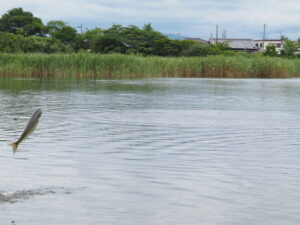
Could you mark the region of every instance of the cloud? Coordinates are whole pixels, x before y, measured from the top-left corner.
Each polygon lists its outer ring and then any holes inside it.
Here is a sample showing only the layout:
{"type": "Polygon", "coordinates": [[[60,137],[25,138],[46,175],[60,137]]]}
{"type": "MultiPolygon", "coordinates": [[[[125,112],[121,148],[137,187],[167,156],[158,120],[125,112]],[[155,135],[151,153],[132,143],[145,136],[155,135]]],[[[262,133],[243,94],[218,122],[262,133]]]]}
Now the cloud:
{"type": "Polygon", "coordinates": [[[127,25],[132,24],[140,26],[146,23],[152,23],[155,28],[162,32],[169,33],[179,33],[183,35],[208,37],[215,29],[215,25],[218,24],[221,30],[226,30],[229,36],[242,37],[250,37],[257,38],[261,36],[262,28],[264,23],[268,24],[267,31],[269,36],[279,36],[279,31],[293,38],[298,38],[300,27],[298,22],[300,19],[300,5],[298,0],[229,0],[225,1],[221,0],[117,0],[20,0],[1,1],[2,14],[6,11],[14,7],[22,7],[26,10],[33,12],[35,16],[42,18],[44,22],[51,20],[63,20],[70,23],[71,25],[82,24],[89,27],[97,26],[104,27],[110,27],[113,23],[127,25]]]}

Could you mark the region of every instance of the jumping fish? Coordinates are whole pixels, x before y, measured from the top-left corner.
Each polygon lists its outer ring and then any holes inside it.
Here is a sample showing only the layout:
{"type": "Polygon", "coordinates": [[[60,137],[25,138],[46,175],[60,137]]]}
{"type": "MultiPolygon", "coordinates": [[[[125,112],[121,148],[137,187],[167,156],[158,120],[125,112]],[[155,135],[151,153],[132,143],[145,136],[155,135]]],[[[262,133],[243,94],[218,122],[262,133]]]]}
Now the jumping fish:
{"type": "Polygon", "coordinates": [[[29,136],[35,129],[36,128],[40,118],[42,114],[42,110],[40,109],[39,109],[35,111],[31,117],[25,129],[18,140],[16,142],[9,144],[11,145],[13,149],[13,153],[16,153],[17,149],[19,144],[29,136]]]}

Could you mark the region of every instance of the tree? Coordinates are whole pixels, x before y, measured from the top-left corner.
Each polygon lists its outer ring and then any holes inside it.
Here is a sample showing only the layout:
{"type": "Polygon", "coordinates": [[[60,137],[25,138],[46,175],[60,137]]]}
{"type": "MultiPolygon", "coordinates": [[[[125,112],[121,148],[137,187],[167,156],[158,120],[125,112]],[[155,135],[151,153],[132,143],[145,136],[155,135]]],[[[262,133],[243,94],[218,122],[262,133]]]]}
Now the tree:
{"type": "Polygon", "coordinates": [[[95,52],[102,53],[126,53],[127,49],[128,49],[126,45],[120,40],[116,38],[104,35],[104,36],[99,37],[95,42],[95,45],[93,49],[95,52]]]}
{"type": "Polygon", "coordinates": [[[73,44],[75,41],[76,36],[77,32],[75,29],[68,25],[63,21],[57,20],[53,21],[49,21],[47,24],[47,29],[50,36],[59,40],[65,44],[73,44]]]}
{"type": "Polygon", "coordinates": [[[96,40],[94,48],[95,52],[108,53],[113,53],[113,52],[130,54],[135,53],[140,53],[146,55],[154,54],[154,44],[155,40],[166,39],[166,37],[160,33],[152,29],[151,24],[147,24],[141,29],[133,25],[126,27],[119,25],[114,25],[110,28],[103,31],[103,35],[96,40]]]}
{"type": "Polygon", "coordinates": [[[5,32],[1,32],[0,35],[0,52],[11,53],[21,52],[20,47],[21,43],[24,38],[23,36],[5,32]]]}
{"type": "Polygon", "coordinates": [[[163,39],[167,39],[167,37],[159,32],[154,30],[152,27],[153,26],[149,23],[150,24],[145,24],[142,30],[143,37],[145,45],[141,48],[141,53],[143,53],[147,55],[151,54],[155,54],[154,49],[154,45],[156,41],[163,39]]]}
{"type": "Polygon", "coordinates": [[[180,40],[171,40],[166,38],[162,38],[162,39],[155,40],[153,44],[154,54],[162,56],[179,56],[181,52],[180,40]]]}
{"type": "MultiPolygon", "coordinates": [[[[201,43],[193,42],[195,41],[189,41],[191,42],[188,46],[183,49],[182,54],[182,55],[187,56],[207,56],[209,52],[209,46],[201,43]]],[[[181,42],[183,42],[182,40],[181,42]]],[[[185,42],[187,42],[186,40],[185,42]]]]}
{"type": "Polygon", "coordinates": [[[298,48],[298,46],[296,42],[286,39],[284,42],[283,46],[283,50],[281,52],[282,55],[289,56],[293,56],[297,50],[298,48]]]}
{"type": "Polygon", "coordinates": [[[281,35],[280,38],[282,41],[289,39],[284,35],[281,35]]]}
{"type": "Polygon", "coordinates": [[[45,27],[42,22],[39,18],[33,16],[32,12],[25,11],[24,12],[22,8],[15,8],[10,10],[1,17],[0,22],[0,31],[23,35],[24,36],[30,36],[32,35],[43,36],[45,32],[45,27]]]}
{"type": "Polygon", "coordinates": [[[82,34],[77,34],[76,39],[76,50],[81,50],[79,49],[87,50],[91,50],[93,51],[95,46],[96,40],[102,36],[103,36],[103,30],[99,28],[93,28],[95,29],[88,30],[82,34]]]}
{"type": "Polygon", "coordinates": [[[20,49],[22,52],[29,53],[61,53],[72,52],[72,49],[68,46],[62,43],[62,42],[57,39],[50,37],[42,37],[30,36],[32,37],[27,37],[22,40],[20,45],[20,49]]]}
{"type": "Polygon", "coordinates": [[[223,54],[227,55],[230,54],[228,55],[234,54],[230,49],[228,45],[228,43],[224,42],[217,42],[219,43],[211,44],[209,45],[209,49],[208,54],[211,55],[216,55],[223,54]]]}
{"type": "Polygon", "coordinates": [[[275,45],[268,45],[267,44],[266,49],[263,53],[264,56],[271,56],[273,57],[278,55],[278,53],[277,53],[275,45]]]}
{"type": "Polygon", "coordinates": [[[143,30],[150,32],[155,30],[153,29],[151,23],[147,23],[149,24],[145,24],[143,27],[143,30]]]}

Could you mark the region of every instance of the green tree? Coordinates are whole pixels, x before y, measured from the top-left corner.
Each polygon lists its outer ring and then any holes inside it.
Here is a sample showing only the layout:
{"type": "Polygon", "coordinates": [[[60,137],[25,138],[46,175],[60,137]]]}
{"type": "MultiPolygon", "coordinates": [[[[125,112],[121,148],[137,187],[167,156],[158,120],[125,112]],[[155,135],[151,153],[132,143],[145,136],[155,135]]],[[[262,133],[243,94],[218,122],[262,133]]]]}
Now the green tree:
{"type": "Polygon", "coordinates": [[[282,55],[287,56],[293,56],[297,50],[298,48],[298,46],[296,42],[286,39],[284,42],[283,46],[283,50],[281,52],[282,55]]]}
{"type": "Polygon", "coordinates": [[[137,53],[147,55],[156,54],[153,46],[158,44],[154,41],[165,39],[167,39],[166,37],[152,28],[151,24],[147,24],[141,29],[136,26],[132,26],[124,27],[120,25],[114,25],[110,28],[103,31],[103,35],[95,41],[94,51],[104,53],[110,53],[114,52],[131,54],[132,53],[137,53]]]}
{"type": "Polygon", "coordinates": [[[75,47],[77,51],[81,49],[86,50],[93,51],[97,39],[103,36],[103,30],[99,28],[93,28],[95,29],[88,30],[82,34],[77,34],[76,41],[76,47],[75,47]]]}
{"type": "Polygon", "coordinates": [[[282,41],[283,41],[288,39],[289,38],[284,35],[281,35],[280,38],[282,41]]]}
{"type": "Polygon", "coordinates": [[[209,52],[209,47],[205,45],[198,43],[200,44],[195,44],[190,46],[187,50],[183,52],[183,55],[188,56],[207,56],[209,52]]]}
{"type": "Polygon", "coordinates": [[[47,24],[47,29],[50,36],[59,40],[65,44],[74,44],[76,40],[76,36],[77,32],[74,28],[68,25],[63,21],[57,20],[52,20],[54,21],[49,21],[47,24]]]}
{"type": "Polygon", "coordinates": [[[119,39],[107,36],[103,35],[105,36],[102,36],[95,41],[95,45],[93,49],[95,52],[102,53],[126,53],[127,49],[128,49],[126,45],[120,40],[119,39]]]}
{"type": "Polygon", "coordinates": [[[209,52],[209,46],[198,42],[187,40],[184,40],[180,41],[182,48],[182,55],[185,56],[207,56],[209,52]]]}
{"type": "Polygon", "coordinates": [[[20,46],[20,50],[22,50],[22,52],[29,53],[61,53],[72,52],[72,48],[71,48],[67,45],[63,44],[62,42],[57,39],[50,37],[42,37],[30,36],[32,37],[27,37],[22,39],[20,46]]]}
{"type": "Polygon", "coordinates": [[[153,45],[154,53],[155,55],[166,56],[179,56],[181,52],[180,40],[172,40],[165,38],[162,39],[159,39],[154,41],[153,45]]]}
{"type": "Polygon", "coordinates": [[[6,13],[0,18],[0,31],[23,35],[24,36],[29,36],[34,35],[43,36],[45,32],[45,27],[42,22],[39,18],[33,16],[32,12],[25,11],[24,12],[22,8],[15,8],[10,10],[6,13]]]}
{"type": "Polygon", "coordinates": [[[264,56],[271,56],[273,57],[278,55],[278,53],[277,53],[275,45],[268,45],[267,44],[266,49],[263,53],[264,56]]]}
{"type": "Polygon", "coordinates": [[[23,36],[10,33],[6,32],[1,32],[0,35],[0,52],[11,53],[21,52],[22,51],[20,47],[21,43],[24,38],[23,36]]]}
{"type": "Polygon", "coordinates": [[[155,41],[163,39],[167,39],[167,37],[159,32],[154,30],[152,27],[153,26],[149,23],[150,24],[145,24],[143,28],[143,35],[145,42],[145,46],[143,46],[142,50],[142,54],[143,53],[147,55],[150,54],[154,54],[154,45],[155,41]]]}
{"type": "Polygon", "coordinates": [[[124,39],[123,32],[124,34],[124,29],[125,28],[120,25],[113,25],[112,27],[103,31],[103,35],[99,37],[95,40],[94,51],[100,53],[126,53],[127,47],[125,42],[124,44],[124,39]]]}
{"type": "Polygon", "coordinates": [[[126,53],[142,53],[147,43],[145,38],[144,31],[140,29],[136,26],[131,25],[123,28],[121,33],[122,37],[121,42],[122,40],[122,44],[126,46],[126,53]]]}
{"type": "Polygon", "coordinates": [[[146,55],[153,54],[154,49],[153,47],[155,40],[163,39],[166,38],[166,37],[152,28],[151,24],[147,24],[145,25],[144,25],[143,29],[141,29],[136,26],[129,26],[125,28],[124,29],[124,37],[123,41],[127,46],[128,47],[130,52],[134,52],[139,53],[146,55]]]}

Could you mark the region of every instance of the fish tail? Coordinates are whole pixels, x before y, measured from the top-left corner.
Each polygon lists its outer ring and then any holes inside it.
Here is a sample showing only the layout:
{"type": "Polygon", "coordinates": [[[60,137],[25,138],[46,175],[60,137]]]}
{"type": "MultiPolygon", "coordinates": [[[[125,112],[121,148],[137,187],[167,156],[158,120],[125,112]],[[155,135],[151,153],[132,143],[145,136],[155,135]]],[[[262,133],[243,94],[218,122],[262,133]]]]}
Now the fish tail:
{"type": "Polygon", "coordinates": [[[12,147],[13,153],[15,154],[17,151],[18,145],[19,143],[18,142],[15,142],[10,144],[12,147]]]}

